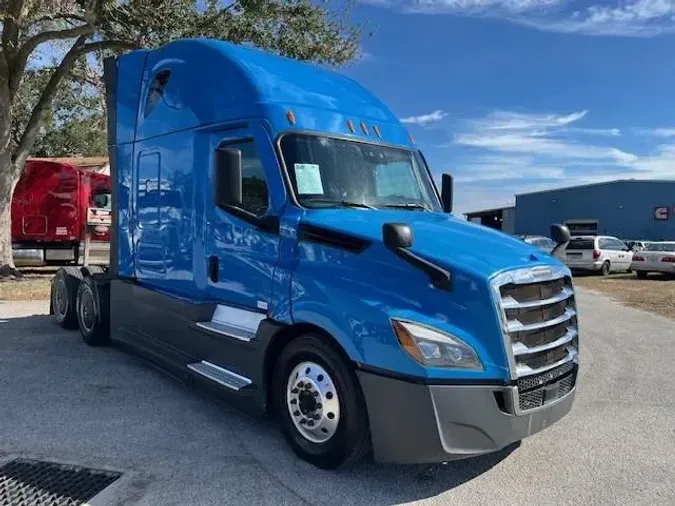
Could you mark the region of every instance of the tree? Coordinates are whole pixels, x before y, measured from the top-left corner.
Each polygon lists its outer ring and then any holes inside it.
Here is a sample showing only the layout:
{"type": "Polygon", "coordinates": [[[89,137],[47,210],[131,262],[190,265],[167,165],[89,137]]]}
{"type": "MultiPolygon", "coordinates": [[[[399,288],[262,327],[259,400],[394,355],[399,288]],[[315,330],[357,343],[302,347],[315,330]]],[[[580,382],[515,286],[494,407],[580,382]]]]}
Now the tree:
{"type": "MultiPolygon", "coordinates": [[[[195,37],[209,37],[250,44],[294,58],[332,65],[338,65],[349,61],[357,55],[363,27],[349,20],[350,0],[325,0],[322,6],[307,0],[235,0],[226,4],[221,0],[0,0],[0,15],[2,35],[0,50],[0,271],[13,272],[10,218],[11,197],[26,159],[41,135],[41,131],[50,114],[55,99],[79,70],[85,74],[93,68],[92,56],[144,47],[157,46],[178,38],[195,37]],[[30,64],[32,59],[45,47],[52,56],[57,55],[55,65],[49,69],[30,64]]],[[[77,126],[66,121],[57,121],[58,128],[77,130],[77,126]]]]}
{"type": "MultiPolygon", "coordinates": [[[[62,83],[54,98],[51,108],[44,120],[44,135],[38,138],[30,151],[30,156],[44,157],[105,156],[107,152],[106,119],[104,92],[99,72],[91,72],[88,67],[78,65],[62,83]]],[[[53,66],[27,70],[13,107],[12,138],[9,145],[14,149],[18,145],[32,111],[53,70],[53,66]]]]}

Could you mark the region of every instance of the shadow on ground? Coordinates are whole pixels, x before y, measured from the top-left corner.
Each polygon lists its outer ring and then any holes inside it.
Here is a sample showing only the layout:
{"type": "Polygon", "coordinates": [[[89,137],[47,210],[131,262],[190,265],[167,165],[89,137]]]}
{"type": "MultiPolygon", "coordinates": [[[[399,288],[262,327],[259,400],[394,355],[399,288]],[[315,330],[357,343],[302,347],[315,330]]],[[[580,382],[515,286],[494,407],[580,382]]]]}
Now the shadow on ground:
{"type": "Polygon", "coordinates": [[[258,491],[263,503],[276,502],[266,488],[257,482],[263,475],[277,488],[295,497],[295,503],[392,505],[433,497],[470,481],[488,471],[510,455],[518,444],[492,454],[446,464],[416,466],[382,465],[366,460],[353,467],[335,471],[322,471],[298,459],[288,447],[275,423],[240,412],[220,400],[183,384],[116,346],[103,349],[89,348],[81,342],[79,333],[61,330],[47,314],[22,317],[0,317],[0,357],[14,354],[12,362],[0,363],[14,381],[0,381],[0,400],[17,405],[13,414],[16,434],[0,439],[0,452],[20,452],[31,458],[31,452],[43,453],[56,460],[66,458],[86,464],[91,454],[105,456],[105,466],[121,469],[140,469],[156,477],[158,485],[180,482],[197,501],[208,492],[195,479],[196,475],[217,475],[218,479],[208,481],[208,487],[223,487],[223,498],[228,495],[225,484],[232,481],[258,491]]]}

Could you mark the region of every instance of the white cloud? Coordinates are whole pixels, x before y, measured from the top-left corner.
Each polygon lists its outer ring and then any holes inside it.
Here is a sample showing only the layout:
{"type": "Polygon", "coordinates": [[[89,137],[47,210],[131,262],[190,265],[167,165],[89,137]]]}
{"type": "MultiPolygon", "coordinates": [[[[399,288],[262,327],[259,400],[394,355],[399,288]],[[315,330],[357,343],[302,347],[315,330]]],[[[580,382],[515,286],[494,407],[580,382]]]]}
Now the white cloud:
{"type": "Polygon", "coordinates": [[[622,135],[621,129],[616,128],[604,129],[584,128],[574,127],[570,127],[563,131],[577,134],[590,135],[602,136],[617,137],[622,135]]]}
{"type": "Polygon", "coordinates": [[[559,180],[566,177],[564,168],[543,164],[537,164],[533,157],[505,155],[486,155],[469,158],[465,160],[457,160],[456,164],[462,169],[454,179],[459,183],[491,182],[498,181],[521,181],[525,179],[554,180],[559,180]]]}
{"type": "Polygon", "coordinates": [[[528,114],[504,111],[495,111],[484,118],[472,120],[467,123],[468,131],[456,134],[453,142],[444,146],[457,145],[490,150],[505,153],[517,153],[565,159],[598,160],[619,163],[625,163],[631,160],[633,155],[612,147],[577,142],[564,138],[565,134],[572,132],[579,134],[589,130],[594,133],[619,130],[615,129],[602,130],[573,128],[567,126],[586,117],[589,111],[584,110],[565,114],[528,114]]]}
{"type": "Polygon", "coordinates": [[[567,0],[370,0],[371,2],[400,10],[404,12],[432,14],[445,13],[449,14],[499,18],[543,30],[560,32],[610,36],[651,36],[675,32],[675,0],[595,0],[592,4],[581,8],[579,2],[567,0]]]}
{"type": "Polygon", "coordinates": [[[586,110],[585,110],[564,115],[546,114],[528,114],[505,111],[496,111],[489,115],[483,119],[473,121],[474,127],[490,130],[516,130],[541,129],[564,126],[570,124],[583,118],[589,112],[586,110]]]}
{"type": "Polygon", "coordinates": [[[639,129],[635,129],[635,133],[641,135],[645,135],[659,137],[675,137],[675,127],[667,127],[665,128],[639,129]]]}
{"type": "MultiPolygon", "coordinates": [[[[615,128],[599,129],[577,126],[577,122],[587,119],[590,113],[584,110],[578,112],[549,114],[528,114],[520,112],[496,111],[484,117],[465,121],[450,143],[443,146],[453,148],[454,155],[449,168],[458,184],[458,193],[469,192],[468,196],[462,197],[462,209],[469,210],[506,205],[515,194],[549,188],[620,179],[666,179],[675,177],[675,140],[655,146],[645,154],[636,154],[611,144],[620,140],[622,132],[615,128]]],[[[628,132],[664,138],[675,137],[675,128],[629,130],[628,132]]]]}
{"type": "Polygon", "coordinates": [[[539,190],[621,179],[675,179],[675,128],[630,128],[625,130],[626,135],[640,135],[661,142],[641,153],[632,152],[624,147],[628,140],[618,128],[590,128],[582,125],[591,119],[590,111],[580,110],[574,112],[552,113],[548,114],[505,111],[496,111],[485,116],[460,122],[451,142],[438,147],[452,148],[452,155],[444,169],[454,174],[457,185],[457,210],[460,212],[511,205],[514,195],[539,190]]]}
{"type": "Polygon", "coordinates": [[[446,117],[448,114],[441,110],[436,110],[430,113],[417,116],[413,116],[401,119],[400,122],[407,124],[414,124],[423,126],[440,121],[446,117]]]}

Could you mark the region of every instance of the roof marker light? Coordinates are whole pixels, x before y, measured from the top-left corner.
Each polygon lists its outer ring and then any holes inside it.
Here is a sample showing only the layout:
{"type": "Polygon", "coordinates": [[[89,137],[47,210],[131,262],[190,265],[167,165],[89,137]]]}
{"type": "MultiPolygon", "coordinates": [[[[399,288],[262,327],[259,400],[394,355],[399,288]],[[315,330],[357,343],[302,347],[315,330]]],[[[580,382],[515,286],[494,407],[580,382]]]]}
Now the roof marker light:
{"type": "Polygon", "coordinates": [[[296,119],[294,114],[292,110],[288,110],[286,115],[288,120],[291,125],[293,125],[296,123],[296,119]]]}
{"type": "Polygon", "coordinates": [[[364,133],[364,134],[368,135],[369,133],[367,125],[362,121],[360,123],[361,128],[364,133]]]}
{"type": "Polygon", "coordinates": [[[372,128],[378,138],[381,138],[381,133],[378,126],[376,125],[375,124],[372,128]]]}
{"type": "Polygon", "coordinates": [[[352,120],[347,120],[347,125],[352,134],[353,133],[355,132],[355,128],[353,123],[352,120]]]}

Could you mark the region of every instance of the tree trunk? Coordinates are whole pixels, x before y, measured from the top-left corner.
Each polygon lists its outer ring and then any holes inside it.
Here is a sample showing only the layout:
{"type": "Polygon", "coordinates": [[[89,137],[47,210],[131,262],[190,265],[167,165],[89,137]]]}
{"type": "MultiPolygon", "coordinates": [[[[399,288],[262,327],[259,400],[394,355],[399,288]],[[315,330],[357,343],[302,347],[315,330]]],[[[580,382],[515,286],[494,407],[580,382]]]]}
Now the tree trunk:
{"type": "Polygon", "coordinates": [[[13,191],[18,181],[20,172],[16,171],[8,152],[0,152],[0,277],[19,274],[14,267],[12,252],[11,225],[11,203],[13,191]]]}

